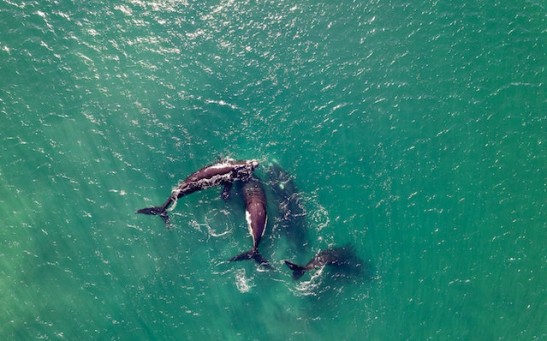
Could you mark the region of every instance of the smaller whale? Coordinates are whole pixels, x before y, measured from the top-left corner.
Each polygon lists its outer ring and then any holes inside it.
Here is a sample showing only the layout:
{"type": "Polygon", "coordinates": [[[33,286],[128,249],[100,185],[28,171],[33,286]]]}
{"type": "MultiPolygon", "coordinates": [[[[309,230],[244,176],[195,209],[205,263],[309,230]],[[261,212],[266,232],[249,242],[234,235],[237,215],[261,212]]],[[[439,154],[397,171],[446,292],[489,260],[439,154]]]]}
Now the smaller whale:
{"type": "Polygon", "coordinates": [[[338,270],[347,271],[358,270],[362,263],[355,255],[352,248],[348,246],[343,246],[345,247],[332,248],[318,252],[306,265],[298,265],[287,260],[284,261],[287,266],[293,271],[292,275],[293,279],[297,280],[307,271],[325,266],[330,266],[338,268],[338,270]]]}
{"type": "Polygon", "coordinates": [[[288,173],[275,162],[270,162],[268,169],[268,182],[271,187],[275,200],[278,212],[276,220],[281,228],[281,230],[287,237],[297,251],[302,254],[308,251],[309,245],[307,238],[307,226],[306,219],[307,213],[303,204],[302,195],[298,190],[295,184],[294,177],[288,173]]]}
{"type": "Polygon", "coordinates": [[[246,217],[249,233],[253,240],[252,249],[246,252],[240,254],[230,259],[230,261],[235,261],[253,259],[259,264],[267,268],[272,268],[268,261],[258,252],[258,247],[265,232],[267,223],[266,198],[262,185],[258,178],[253,177],[244,183],[242,188],[246,209],[246,217]]]}
{"type": "Polygon", "coordinates": [[[252,172],[258,167],[259,163],[257,160],[245,160],[239,161],[231,159],[226,159],[220,162],[206,166],[193,173],[180,183],[172,192],[168,199],[161,206],[149,207],[137,210],[137,213],[151,215],[159,215],[167,223],[169,223],[169,215],[166,213],[174,208],[178,199],[186,195],[214,186],[223,185],[222,198],[227,200],[233,182],[237,180],[247,181],[252,175],[252,172]]]}

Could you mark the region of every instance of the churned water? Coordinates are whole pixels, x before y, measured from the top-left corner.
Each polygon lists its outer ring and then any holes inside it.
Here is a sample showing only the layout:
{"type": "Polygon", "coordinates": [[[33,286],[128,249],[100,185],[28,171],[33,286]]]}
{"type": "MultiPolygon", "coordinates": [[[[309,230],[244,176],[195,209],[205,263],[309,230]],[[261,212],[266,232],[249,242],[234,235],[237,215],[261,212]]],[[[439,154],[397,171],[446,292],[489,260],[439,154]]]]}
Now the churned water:
{"type": "Polygon", "coordinates": [[[547,338],[547,211],[546,7],[544,1],[236,1],[132,0],[110,1],[0,1],[0,241],[0,340],[64,339],[139,340],[538,340],[547,338]],[[276,269],[268,272],[249,261],[231,263],[226,260],[251,247],[241,195],[224,202],[215,187],[180,199],[167,229],[158,217],[134,214],[137,209],[162,203],[176,184],[192,172],[225,156],[262,161],[256,174],[265,181],[270,219],[260,250],[276,269]],[[269,180],[269,164],[275,161],[292,177],[299,210],[292,222],[308,229],[304,236],[288,235],[269,180]],[[282,260],[304,263],[321,250],[346,245],[353,247],[360,271],[348,272],[332,267],[314,269],[295,282],[282,260]]]}

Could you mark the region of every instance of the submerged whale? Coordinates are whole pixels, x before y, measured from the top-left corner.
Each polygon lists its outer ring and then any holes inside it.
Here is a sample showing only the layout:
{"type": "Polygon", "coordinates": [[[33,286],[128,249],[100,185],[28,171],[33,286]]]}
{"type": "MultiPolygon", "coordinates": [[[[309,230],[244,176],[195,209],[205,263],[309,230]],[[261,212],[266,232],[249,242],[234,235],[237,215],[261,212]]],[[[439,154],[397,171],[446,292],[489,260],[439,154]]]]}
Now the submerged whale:
{"type": "Polygon", "coordinates": [[[268,175],[268,182],[273,192],[278,212],[276,222],[280,224],[281,230],[287,237],[299,253],[303,253],[308,251],[307,229],[306,216],[307,214],[302,201],[302,196],[295,184],[294,177],[288,173],[275,162],[270,163],[267,171],[268,175]]]}
{"type": "Polygon", "coordinates": [[[163,205],[139,209],[136,213],[151,215],[159,215],[167,223],[169,223],[169,215],[166,213],[174,208],[178,199],[186,195],[214,186],[223,185],[222,197],[226,199],[229,195],[232,183],[237,180],[247,181],[251,176],[254,170],[258,167],[259,163],[257,160],[245,160],[239,161],[231,159],[226,159],[220,162],[206,166],[191,174],[174,189],[169,197],[163,205]]]}
{"type": "Polygon", "coordinates": [[[249,259],[253,259],[259,264],[270,269],[271,266],[266,259],[262,257],[258,250],[258,247],[265,232],[267,223],[266,198],[263,187],[259,179],[255,177],[252,177],[242,185],[243,194],[246,207],[246,217],[249,233],[253,240],[253,244],[251,250],[240,254],[230,259],[230,261],[236,261],[249,259]]]}
{"type": "Polygon", "coordinates": [[[293,271],[292,275],[295,280],[300,278],[305,272],[316,268],[320,268],[324,266],[329,266],[336,267],[339,271],[356,272],[360,272],[362,263],[362,261],[357,258],[353,250],[350,246],[343,246],[345,247],[331,248],[318,252],[309,262],[304,265],[298,265],[287,260],[284,261],[287,266],[293,271]]]}

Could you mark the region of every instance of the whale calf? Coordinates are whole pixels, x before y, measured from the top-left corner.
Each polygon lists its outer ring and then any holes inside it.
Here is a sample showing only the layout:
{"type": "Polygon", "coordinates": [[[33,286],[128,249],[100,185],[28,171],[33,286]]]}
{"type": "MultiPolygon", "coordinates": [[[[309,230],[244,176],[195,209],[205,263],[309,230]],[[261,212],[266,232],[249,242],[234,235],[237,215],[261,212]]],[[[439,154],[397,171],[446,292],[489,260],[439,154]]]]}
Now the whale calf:
{"type": "Polygon", "coordinates": [[[258,247],[265,232],[267,223],[266,198],[263,187],[259,179],[255,177],[252,177],[242,185],[243,194],[246,208],[246,212],[245,212],[249,233],[252,237],[253,243],[251,250],[240,254],[230,259],[230,261],[236,261],[249,259],[253,259],[259,264],[267,268],[272,268],[268,261],[262,257],[258,250],[258,247]]]}
{"type": "Polygon", "coordinates": [[[269,163],[267,172],[268,176],[268,183],[271,187],[278,212],[276,220],[281,228],[282,233],[284,233],[295,249],[301,254],[308,252],[309,244],[307,238],[307,226],[306,219],[307,213],[303,204],[302,195],[298,190],[295,184],[294,177],[285,171],[276,161],[269,163]]]}
{"type": "Polygon", "coordinates": [[[225,160],[206,166],[191,174],[176,187],[163,205],[139,209],[136,213],[151,215],[158,215],[167,223],[169,223],[168,211],[174,208],[178,199],[186,195],[214,186],[223,185],[222,197],[226,199],[229,195],[232,183],[237,180],[245,181],[250,179],[254,170],[258,167],[259,163],[257,160],[241,160],[225,159],[225,160]]]}
{"type": "Polygon", "coordinates": [[[298,265],[287,260],[284,261],[287,266],[293,271],[292,275],[295,280],[298,279],[307,271],[325,266],[331,266],[339,268],[341,270],[346,270],[350,271],[355,270],[359,270],[362,262],[355,255],[352,248],[348,246],[343,246],[345,247],[331,248],[318,252],[309,262],[304,265],[298,265]]]}

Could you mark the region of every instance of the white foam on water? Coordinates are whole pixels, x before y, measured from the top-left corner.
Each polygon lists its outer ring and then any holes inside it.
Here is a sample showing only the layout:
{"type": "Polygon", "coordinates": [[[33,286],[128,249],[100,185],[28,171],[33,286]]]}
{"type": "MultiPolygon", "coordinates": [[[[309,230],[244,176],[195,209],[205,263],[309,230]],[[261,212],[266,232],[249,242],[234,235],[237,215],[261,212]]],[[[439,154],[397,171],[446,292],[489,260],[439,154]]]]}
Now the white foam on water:
{"type": "Polygon", "coordinates": [[[226,208],[221,210],[217,210],[213,211],[205,217],[205,224],[203,224],[207,229],[208,235],[215,238],[224,236],[232,232],[231,227],[229,223],[230,221],[229,217],[230,213],[226,208]],[[218,217],[220,214],[220,218],[218,217]]]}
{"type": "Polygon", "coordinates": [[[246,271],[244,269],[240,269],[236,271],[235,276],[235,283],[237,288],[241,293],[245,293],[249,292],[254,285],[252,282],[252,278],[247,277],[246,275],[246,271]]]}
{"type": "Polygon", "coordinates": [[[303,276],[311,276],[309,280],[305,281],[301,280],[295,287],[296,291],[299,295],[306,296],[312,296],[317,294],[317,291],[321,284],[322,280],[321,276],[325,267],[324,266],[317,269],[306,272],[303,276]]]}

